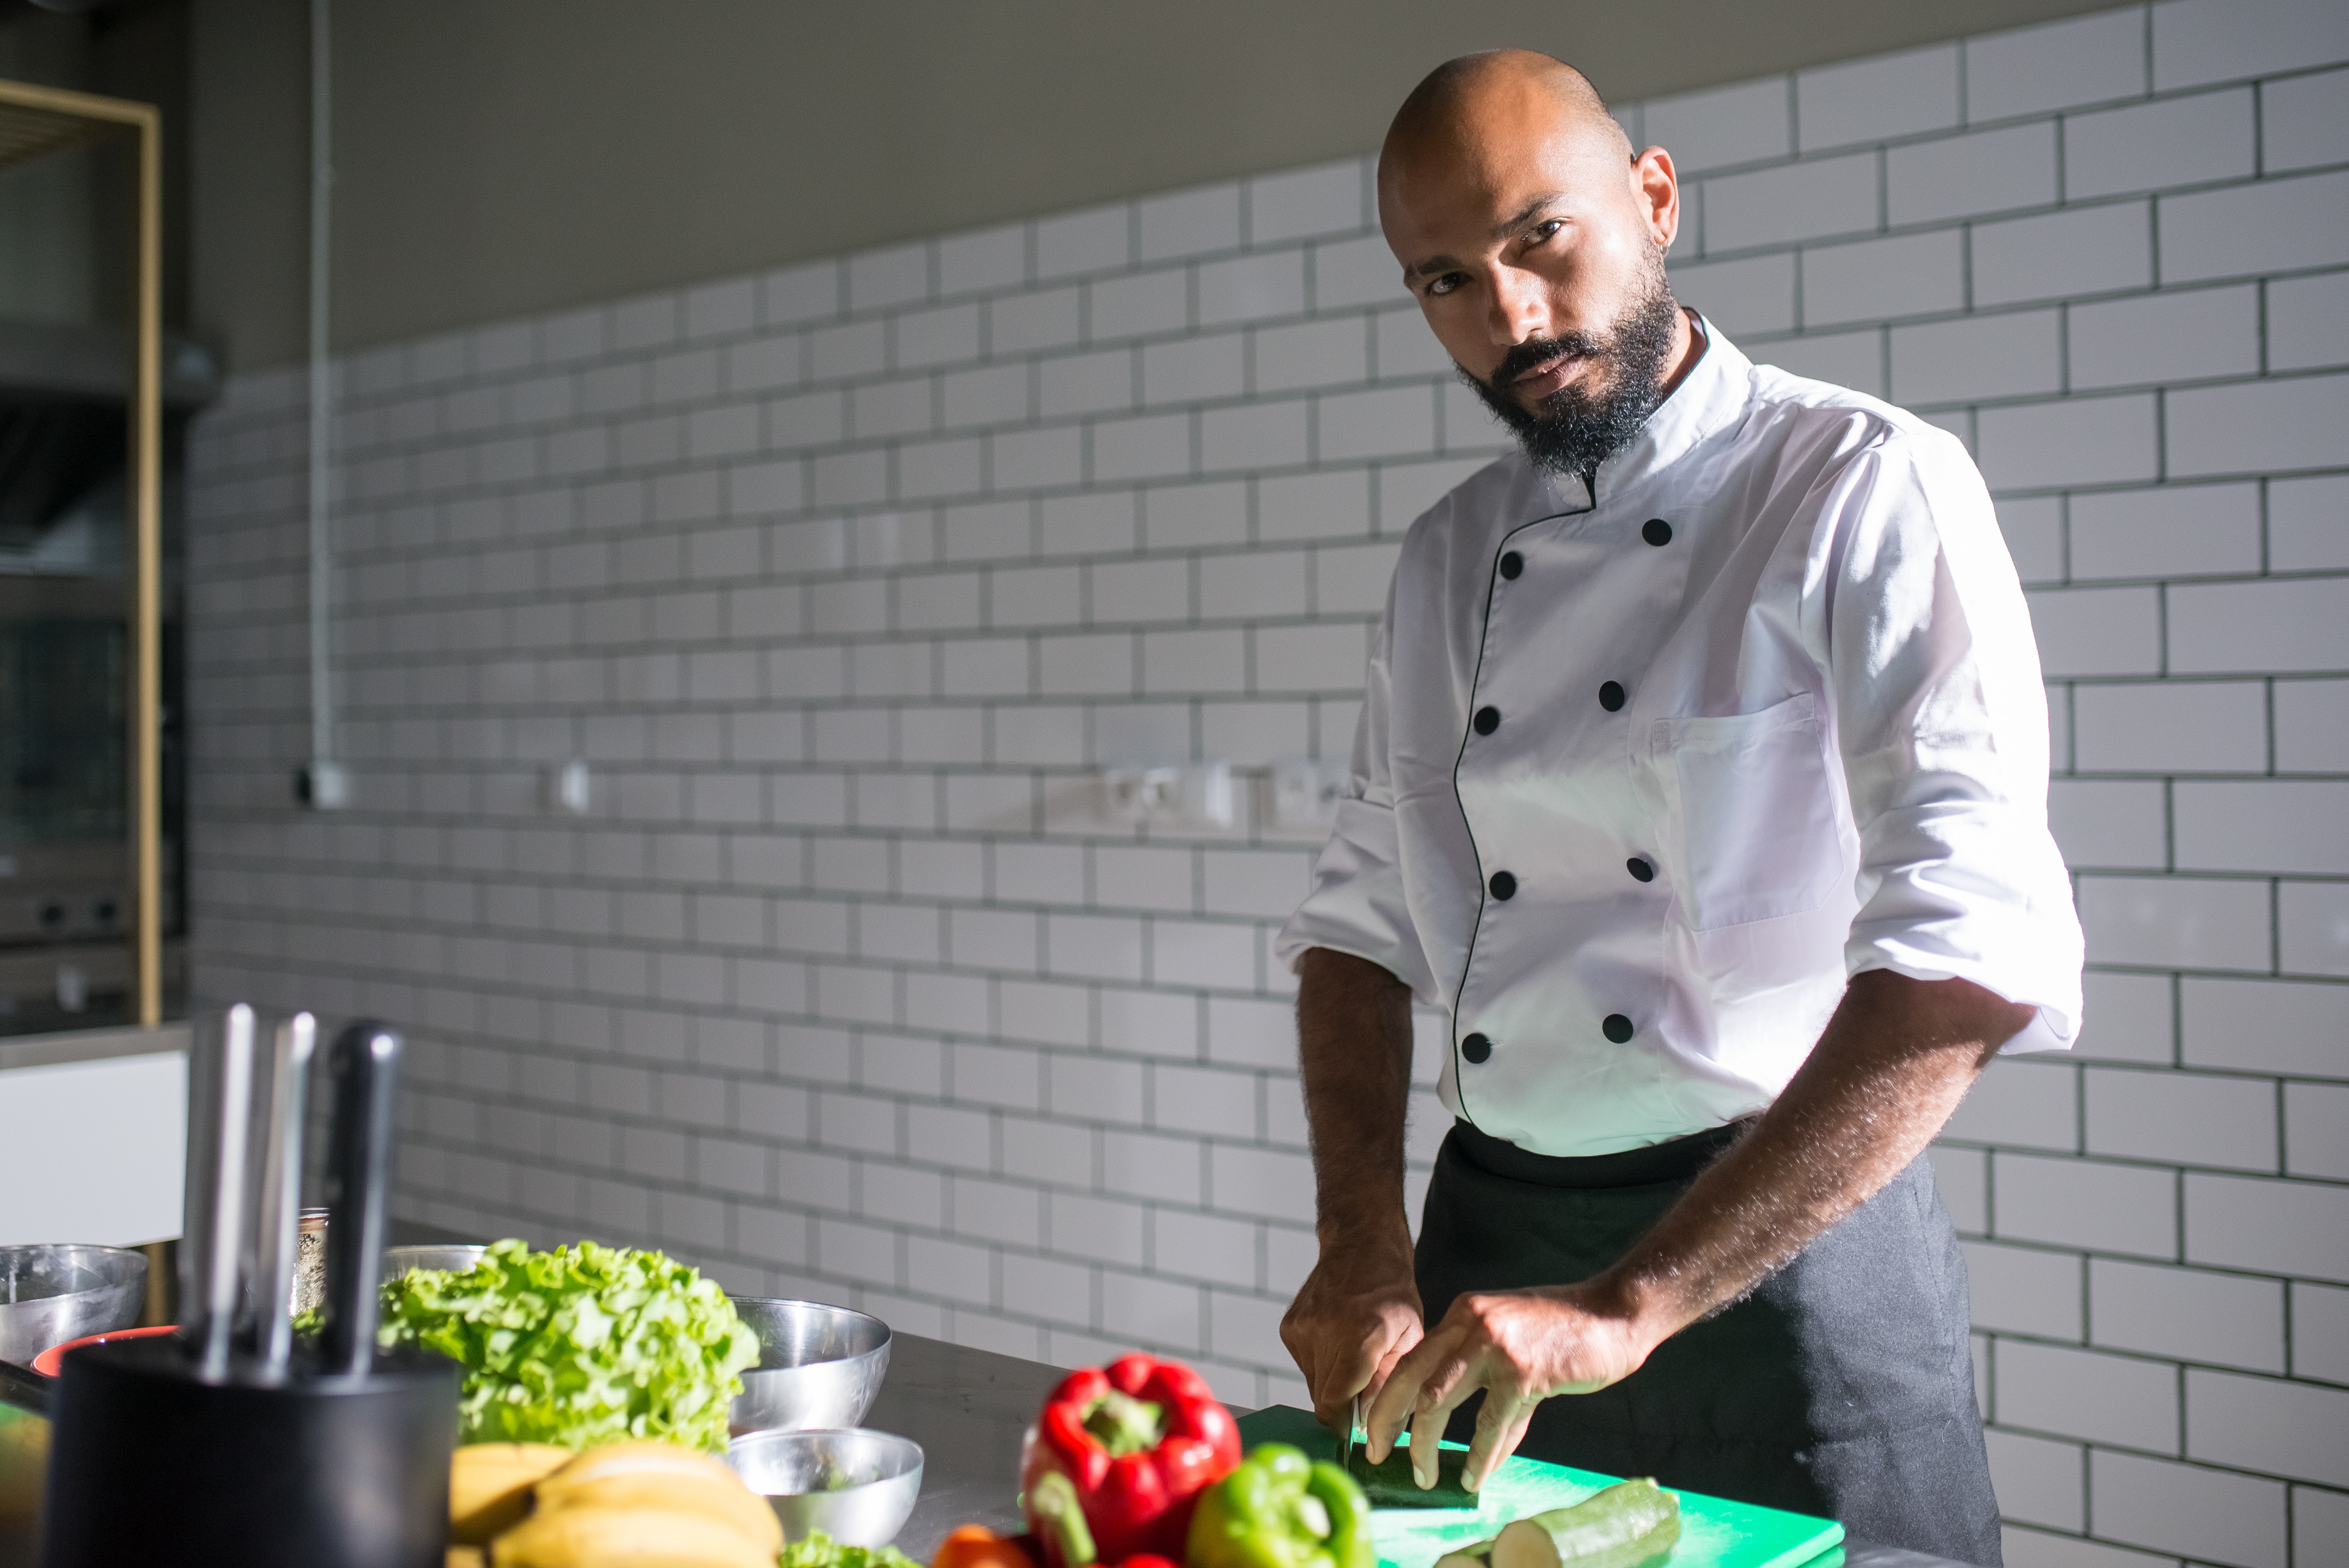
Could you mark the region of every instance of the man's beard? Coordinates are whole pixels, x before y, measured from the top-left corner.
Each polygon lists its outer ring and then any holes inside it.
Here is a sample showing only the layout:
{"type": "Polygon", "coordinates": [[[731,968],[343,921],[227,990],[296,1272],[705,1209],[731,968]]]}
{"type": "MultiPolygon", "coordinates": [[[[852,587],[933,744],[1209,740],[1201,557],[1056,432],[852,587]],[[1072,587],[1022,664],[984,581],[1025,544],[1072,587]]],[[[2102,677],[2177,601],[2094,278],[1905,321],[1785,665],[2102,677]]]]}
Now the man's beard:
{"type": "Polygon", "coordinates": [[[1634,439],[1662,398],[1662,370],[1673,346],[1678,311],[1659,258],[1651,264],[1640,292],[1619,315],[1603,339],[1580,331],[1517,344],[1510,349],[1489,382],[1463,368],[1460,373],[1488,407],[1513,430],[1535,466],[1551,473],[1592,479],[1602,463],[1634,439]],[[1604,373],[1593,392],[1583,382],[1567,386],[1541,398],[1537,412],[1529,411],[1510,388],[1516,378],[1566,354],[1579,356],[1604,373]]]}

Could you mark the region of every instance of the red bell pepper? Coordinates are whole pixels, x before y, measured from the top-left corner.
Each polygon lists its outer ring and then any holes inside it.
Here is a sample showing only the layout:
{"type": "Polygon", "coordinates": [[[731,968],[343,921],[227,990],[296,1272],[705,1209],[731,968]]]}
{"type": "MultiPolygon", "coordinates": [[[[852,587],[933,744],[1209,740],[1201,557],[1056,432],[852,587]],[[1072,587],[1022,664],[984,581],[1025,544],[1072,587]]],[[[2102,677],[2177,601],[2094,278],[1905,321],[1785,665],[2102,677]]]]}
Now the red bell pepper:
{"type": "Polygon", "coordinates": [[[1180,1363],[1133,1354],[1102,1367],[1074,1370],[1051,1392],[1029,1439],[1020,1473],[1029,1522],[1044,1545],[1049,1568],[1084,1568],[1064,1550],[1065,1525],[1038,1508],[1038,1481],[1054,1472],[1069,1480],[1100,1561],[1116,1565],[1143,1553],[1183,1561],[1191,1516],[1201,1492],[1238,1465],[1242,1449],[1237,1424],[1197,1374],[1180,1363]]]}
{"type": "Polygon", "coordinates": [[[1025,1493],[1029,1511],[1045,1522],[1038,1537],[1044,1544],[1048,1560],[1067,1568],[1182,1568],[1181,1564],[1157,1553],[1143,1553],[1104,1563],[1096,1550],[1081,1510],[1074,1484],[1065,1473],[1048,1470],[1025,1493]]]}

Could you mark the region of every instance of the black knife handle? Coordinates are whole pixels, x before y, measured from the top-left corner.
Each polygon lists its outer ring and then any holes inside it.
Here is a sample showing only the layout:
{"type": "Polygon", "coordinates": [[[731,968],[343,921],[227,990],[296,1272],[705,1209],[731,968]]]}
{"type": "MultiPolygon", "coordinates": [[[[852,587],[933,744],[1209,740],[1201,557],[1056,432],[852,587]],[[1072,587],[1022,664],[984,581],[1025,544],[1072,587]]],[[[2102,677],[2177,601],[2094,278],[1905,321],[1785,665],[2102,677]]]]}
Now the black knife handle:
{"type": "Polygon", "coordinates": [[[323,1370],[328,1375],[363,1376],[371,1368],[379,1315],[379,1282],[393,1142],[397,1070],[404,1046],[399,1034],[378,1021],[364,1018],[347,1026],[336,1039],[330,1060],[334,1099],[328,1169],[329,1204],[326,1314],[321,1342],[323,1370]]]}

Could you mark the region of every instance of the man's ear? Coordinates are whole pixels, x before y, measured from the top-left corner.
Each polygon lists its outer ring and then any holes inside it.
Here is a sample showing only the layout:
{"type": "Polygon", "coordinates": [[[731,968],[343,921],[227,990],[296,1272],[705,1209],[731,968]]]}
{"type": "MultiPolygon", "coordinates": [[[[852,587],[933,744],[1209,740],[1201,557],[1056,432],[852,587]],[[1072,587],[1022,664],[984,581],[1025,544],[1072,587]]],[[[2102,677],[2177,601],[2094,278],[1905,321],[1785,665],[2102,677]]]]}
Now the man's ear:
{"type": "Polygon", "coordinates": [[[1669,248],[1676,238],[1680,214],[1680,201],[1676,171],[1670,153],[1661,146],[1651,147],[1634,157],[1632,173],[1635,191],[1644,210],[1651,240],[1661,248],[1669,248]]]}

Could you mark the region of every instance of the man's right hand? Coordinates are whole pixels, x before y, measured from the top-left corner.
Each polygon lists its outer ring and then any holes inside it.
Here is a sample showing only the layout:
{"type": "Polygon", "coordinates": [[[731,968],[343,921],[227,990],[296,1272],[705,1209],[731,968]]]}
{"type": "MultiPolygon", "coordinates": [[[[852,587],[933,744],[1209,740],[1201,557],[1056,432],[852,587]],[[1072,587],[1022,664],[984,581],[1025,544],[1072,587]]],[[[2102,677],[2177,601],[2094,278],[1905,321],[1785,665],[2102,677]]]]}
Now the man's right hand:
{"type": "Polygon", "coordinates": [[[1351,1419],[1355,1397],[1360,1394],[1366,1410],[1397,1362],[1423,1338],[1423,1305],[1415,1283],[1407,1232],[1400,1243],[1329,1242],[1281,1322],[1281,1338],[1305,1377],[1318,1419],[1334,1430],[1344,1431],[1351,1419]]]}

